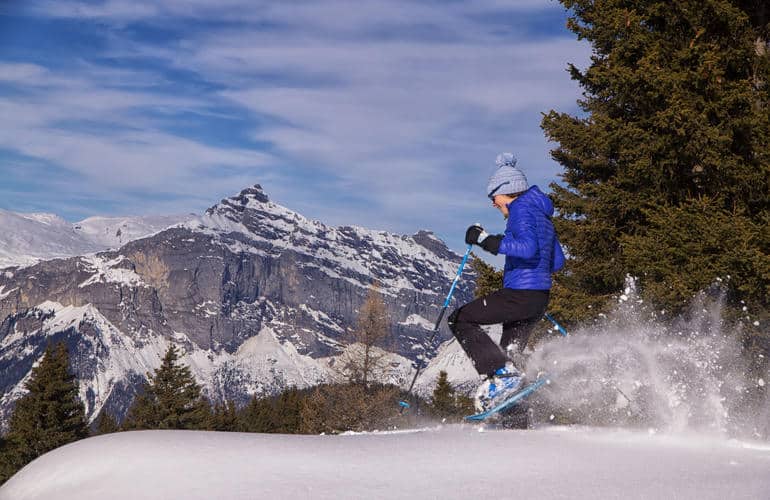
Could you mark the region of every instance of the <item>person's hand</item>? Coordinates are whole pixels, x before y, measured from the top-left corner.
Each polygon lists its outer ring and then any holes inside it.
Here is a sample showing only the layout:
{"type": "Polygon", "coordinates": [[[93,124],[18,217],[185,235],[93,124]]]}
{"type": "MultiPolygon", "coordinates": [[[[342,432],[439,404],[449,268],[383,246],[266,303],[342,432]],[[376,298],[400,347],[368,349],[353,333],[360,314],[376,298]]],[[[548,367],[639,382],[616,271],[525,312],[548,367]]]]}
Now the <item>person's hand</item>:
{"type": "Polygon", "coordinates": [[[470,225],[466,231],[465,242],[468,244],[474,244],[478,245],[485,250],[495,255],[497,255],[503,236],[501,235],[490,235],[484,231],[483,227],[478,224],[470,225]]]}
{"type": "Polygon", "coordinates": [[[493,254],[494,255],[498,255],[500,245],[504,235],[489,235],[483,239],[479,245],[485,250],[493,254]]]}
{"type": "Polygon", "coordinates": [[[465,240],[466,244],[480,244],[487,235],[482,226],[478,224],[472,224],[466,231],[465,240]]]}

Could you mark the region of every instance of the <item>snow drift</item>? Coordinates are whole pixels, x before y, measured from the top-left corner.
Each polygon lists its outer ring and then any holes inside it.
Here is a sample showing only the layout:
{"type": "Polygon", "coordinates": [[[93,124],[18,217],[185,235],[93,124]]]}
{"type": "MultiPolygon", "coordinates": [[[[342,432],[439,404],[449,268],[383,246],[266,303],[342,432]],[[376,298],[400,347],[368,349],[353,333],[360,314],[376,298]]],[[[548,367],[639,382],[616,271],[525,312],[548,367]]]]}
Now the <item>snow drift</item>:
{"type": "Polygon", "coordinates": [[[554,428],[536,431],[483,431],[471,426],[452,426],[408,432],[327,436],[275,435],[180,431],[147,431],[113,434],[80,441],[47,453],[20,471],[0,489],[0,500],[166,499],[335,498],[531,498],[718,499],[767,498],[770,491],[770,446],[699,438],[666,437],[607,430],[554,428]]]}

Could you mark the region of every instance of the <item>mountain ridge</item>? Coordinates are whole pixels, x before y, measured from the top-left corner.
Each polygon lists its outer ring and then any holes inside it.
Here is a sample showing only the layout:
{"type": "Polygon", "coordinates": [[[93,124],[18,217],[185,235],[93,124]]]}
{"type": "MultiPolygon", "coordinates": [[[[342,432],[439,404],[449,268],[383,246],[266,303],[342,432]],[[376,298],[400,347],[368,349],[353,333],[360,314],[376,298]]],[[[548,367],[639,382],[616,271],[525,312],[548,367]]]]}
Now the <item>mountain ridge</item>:
{"type": "MultiPolygon", "coordinates": [[[[428,341],[432,323],[461,258],[427,230],[410,237],[353,226],[331,227],[272,202],[259,185],[253,185],[209,208],[205,213],[151,235],[127,242],[121,248],[0,270],[0,415],[6,414],[23,391],[23,381],[50,341],[65,341],[69,347],[74,368],[91,421],[104,408],[121,418],[148,372],[159,366],[163,352],[171,342],[182,347],[183,357],[211,399],[232,399],[241,404],[253,396],[273,394],[291,385],[305,386],[331,379],[333,359],[343,353],[355,326],[358,310],[373,283],[378,283],[391,321],[387,342],[391,368],[383,375],[389,383],[405,384],[414,364],[433,358],[440,344],[452,337],[443,326],[432,343],[428,341]]],[[[473,272],[469,271],[454,294],[461,303],[471,298],[473,272]]]]}

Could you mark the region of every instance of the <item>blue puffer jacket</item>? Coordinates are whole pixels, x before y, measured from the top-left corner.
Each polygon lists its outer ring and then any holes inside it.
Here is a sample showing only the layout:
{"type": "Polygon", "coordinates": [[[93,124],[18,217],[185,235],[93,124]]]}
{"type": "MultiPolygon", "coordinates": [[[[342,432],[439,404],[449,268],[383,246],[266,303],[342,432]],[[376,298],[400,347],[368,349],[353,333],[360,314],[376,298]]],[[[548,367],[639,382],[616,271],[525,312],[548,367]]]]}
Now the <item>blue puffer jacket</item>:
{"type": "Polygon", "coordinates": [[[508,205],[509,214],[506,230],[498,251],[506,256],[504,271],[504,287],[512,289],[547,290],[551,288],[551,274],[564,266],[565,258],[550,218],[554,211],[552,202],[537,186],[533,186],[508,205]]]}

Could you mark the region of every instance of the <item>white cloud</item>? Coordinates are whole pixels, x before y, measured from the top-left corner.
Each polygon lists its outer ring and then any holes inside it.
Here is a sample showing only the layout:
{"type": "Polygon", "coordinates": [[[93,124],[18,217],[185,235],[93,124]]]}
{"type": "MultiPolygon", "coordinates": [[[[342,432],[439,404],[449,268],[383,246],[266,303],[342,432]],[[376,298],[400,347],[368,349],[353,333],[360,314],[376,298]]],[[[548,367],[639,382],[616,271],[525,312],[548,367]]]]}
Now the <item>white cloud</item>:
{"type": "MultiPolygon", "coordinates": [[[[503,33],[483,19],[497,13],[514,13],[520,17],[562,7],[550,0],[446,2],[375,0],[312,2],[266,2],[185,0],[88,2],[59,0],[33,3],[31,9],[40,16],[99,20],[91,27],[109,33],[109,45],[92,54],[79,54],[72,68],[53,70],[41,64],[0,63],[0,80],[23,89],[23,95],[0,96],[0,114],[13,118],[0,123],[0,147],[59,164],[82,176],[96,190],[120,188],[157,193],[171,186],[197,200],[218,198],[254,182],[262,182],[281,203],[299,208],[314,204],[312,217],[412,232],[419,226],[443,230],[457,217],[447,211],[470,211],[470,218],[488,207],[480,194],[498,152],[509,149],[517,154],[531,181],[543,183],[553,179],[558,167],[548,159],[548,147],[539,129],[540,112],[555,109],[572,111],[579,93],[565,71],[568,61],[583,65],[590,55],[587,46],[565,36],[528,38],[531,33],[503,33]],[[238,146],[217,145],[203,137],[192,138],[176,131],[188,115],[225,117],[235,112],[252,139],[270,144],[265,151],[245,142],[238,146]],[[141,36],[141,29],[123,30],[124,25],[137,22],[175,33],[174,42],[152,42],[141,36]],[[209,88],[177,93],[169,90],[187,85],[181,73],[206,83],[209,88]],[[303,172],[326,178],[320,187],[304,181],[303,172]],[[355,200],[337,203],[335,197],[352,194],[355,200]],[[211,176],[217,164],[230,169],[211,176]],[[91,127],[76,127],[69,123],[88,123],[91,127]]],[[[193,209],[179,205],[176,212],[193,209]]]]}

